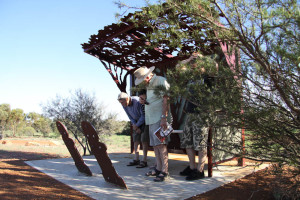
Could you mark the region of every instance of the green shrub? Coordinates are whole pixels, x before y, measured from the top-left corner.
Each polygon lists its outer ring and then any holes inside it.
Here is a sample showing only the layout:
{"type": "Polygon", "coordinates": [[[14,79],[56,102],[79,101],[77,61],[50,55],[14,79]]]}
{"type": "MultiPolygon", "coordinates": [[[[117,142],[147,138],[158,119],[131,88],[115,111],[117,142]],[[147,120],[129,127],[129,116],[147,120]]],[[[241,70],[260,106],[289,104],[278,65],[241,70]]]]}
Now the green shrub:
{"type": "Polygon", "coordinates": [[[36,133],[35,129],[32,127],[26,127],[24,128],[18,132],[18,135],[23,136],[34,136],[36,133]]]}
{"type": "Polygon", "coordinates": [[[130,135],[131,130],[130,126],[131,128],[131,124],[130,121],[122,121],[119,125],[120,128],[119,131],[115,134],[120,135],[130,135]]]}
{"type": "Polygon", "coordinates": [[[57,138],[61,136],[60,133],[54,132],[50,132],[48,135],[49,138],[57,138]]]}
{"type": "Polygon", "coordinates": [[[44,134],[40,132],[37,132],[32,136],[37,137],[44,137],[44,134]]]}
{"type": "Polygon", "coordinates": [[[3,138],[6,137],[12,137],[13,133],[12,131],[8,130],[4,131],[3,132],[3,138]]]}

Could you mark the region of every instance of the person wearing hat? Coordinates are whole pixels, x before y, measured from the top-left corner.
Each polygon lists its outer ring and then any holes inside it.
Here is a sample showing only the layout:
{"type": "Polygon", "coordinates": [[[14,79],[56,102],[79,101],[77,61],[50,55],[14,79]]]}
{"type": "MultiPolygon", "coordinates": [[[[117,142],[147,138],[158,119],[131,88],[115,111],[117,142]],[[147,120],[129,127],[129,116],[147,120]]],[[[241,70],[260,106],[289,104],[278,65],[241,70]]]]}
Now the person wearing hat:
{"type": "Polygon", "coordinates": [[[139,98],[135,96],[130,97],[127,93],[123,92],[121,92],[118,96],[118,100],[121,104],[132,124],[133,130],[133,137],[134,147],[135,159],[126,166],[136,166],[137,164],[137,168],[143,168],[148,166],[147,163],[147,156],[149,139],[149,135],[147,129],[145,132],[145,116],[144,105],[143,105],[139,102],[139,98]],[[142,142],[143,148],[143,156],[144,154],[143,161],[139,161],[139,147],[142,142]]]}
{"type": "Polygon", "coordinates": [[[156,163],[156,167],[154,171],[150,171],[145,175],[150,176],[157,176],[154,180],[156,182],[161,182],[165,180],[169,176],[168,171],[168,153],[167,149],[168,137],[162,142],[154,135],[155,131],[160,128],[167,129],[167,120],[170,119],[170,115],[168,114],[169,108],[168,100],[168,96],[164,95],[160,96],[156,95],[155,92],[157,86],[164,87],[167,91],[170,86],[164,77],[156,75],[153,71],[155,67],[148,68],[144,66],[137,69],[134,73],[135,79],[135,85],[140,85],[138,84],[144,83],[146,87],[147,95],[147,100],[148,104],[145,105],[145,119],[146,125],[149,125],[150,146],[154,146],[153,147],[155,153],[156,163]]]}

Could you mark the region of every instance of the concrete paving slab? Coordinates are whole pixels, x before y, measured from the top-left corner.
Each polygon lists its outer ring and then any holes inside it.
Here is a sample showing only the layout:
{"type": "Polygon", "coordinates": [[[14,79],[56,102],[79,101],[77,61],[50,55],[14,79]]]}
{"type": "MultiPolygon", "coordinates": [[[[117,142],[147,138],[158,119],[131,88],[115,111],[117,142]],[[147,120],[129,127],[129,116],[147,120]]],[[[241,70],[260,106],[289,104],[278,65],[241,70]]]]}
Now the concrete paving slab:
{"type": "MultiPolygon", "coordinates": [[[[115,168],[118,173],[124,180],[129,190],[122,189],[115,185],[105,181],[101,174],[101,169],[93,155],[82,157],[93,173],[92,177],[85,176],[79,172],[75,166],[72,158],[55,159],[28,161],[26,163],[35,168],[65,184],[83,193],[92,198],[104,200],[109,199],[125,200],[126,199],[166,199],[179,200],[188,198],[198,194],[203,193],[245,176],[251,173],[264,168],[268,166],[266,164],[258,166],[253,165],[253,163],[244,167],[235,166],[236,163],[232,162],[228,164],[221,164],[213,168],[213,177],[208,177],[200,180],[192,181],[186,181],[184,177],[180,176],[179,173],[181,171],[188,165],[187,156],[178,154],[169,154],[169,165],[170,179],[164,182],[158,183],[153,181],[154,177],[148,177],[144,175],[150,168],[143,168],[139,169],[134,166],[129,167],[127,166],[128,162],[132,160],[133,155],[128,153],[110,153],[109,155],[115,168]]],[[[154,165],[155,159],[153,153],[149,152],[148,160],[148,164],[154,165]]],[[[207,175],[207,171],[205,171],[206,177],[207,175]]]]}

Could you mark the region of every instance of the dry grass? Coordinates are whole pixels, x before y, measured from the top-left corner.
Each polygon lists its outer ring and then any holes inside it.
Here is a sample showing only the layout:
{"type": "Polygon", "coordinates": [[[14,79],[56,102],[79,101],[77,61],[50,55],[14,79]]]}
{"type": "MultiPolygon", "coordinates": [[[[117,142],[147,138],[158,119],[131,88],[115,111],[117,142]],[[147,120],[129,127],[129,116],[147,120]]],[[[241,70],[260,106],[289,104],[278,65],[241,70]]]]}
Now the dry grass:
{"type": "MultiPolygon", "coordinates": [[[[50,154],[57,155],[57,157],[70,157],[70,154],[62,139],[58,138],[59,139],[36,138],[6,138],[0,141],[0,150],[17,152],[19,151],[24,152],[28,152],[44,154],[50,154]]],[[[121,135],[114,135],[107,138],[105,143],[108,148],[108,153],[119,152],[126,152],[130,153],[130,137],[121,135]]],[[[78,150],[83,155],[83,150],[79,144],[75,143],[78,150]]]]}

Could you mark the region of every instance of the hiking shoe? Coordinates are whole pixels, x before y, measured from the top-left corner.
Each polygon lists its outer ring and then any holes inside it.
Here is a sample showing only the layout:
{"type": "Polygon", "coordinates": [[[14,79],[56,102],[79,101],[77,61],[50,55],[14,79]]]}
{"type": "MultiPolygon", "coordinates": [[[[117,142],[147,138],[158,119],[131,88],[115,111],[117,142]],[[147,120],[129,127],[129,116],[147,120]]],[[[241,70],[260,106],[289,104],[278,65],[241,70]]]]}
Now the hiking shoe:
{"type": "Polygon", "coordinates": [[[204,171],[201,172],[196,169],[195,169],[190,173],[191,174],[187,176],[186,179],[187,180],[191,181],[195,180],[202,179],[205,177],[204,172],[204,171]]]}
{"type": "Polygon", "coordinates": [[[139,165],[140,164],[140,160],[134,160],[131,162],[128,162],[130,163],[126,166],[132,166],[139,165]]]}
{"type": "Polygon", "coordinates": [[[188,167],[187,167],[182,171],[179,173],[181,176],[186,176],[191,175],[189,174],[193,171],[190,167],[189,165],[188,167]]]}

